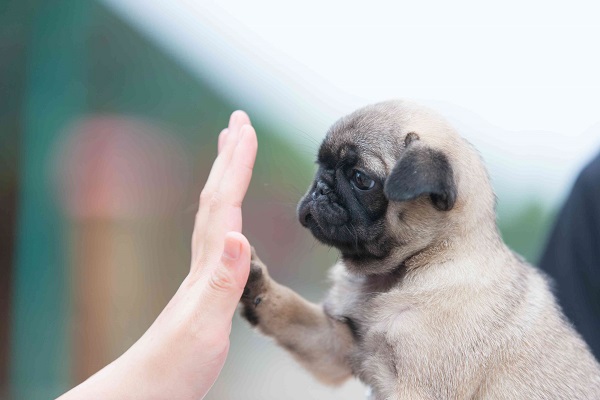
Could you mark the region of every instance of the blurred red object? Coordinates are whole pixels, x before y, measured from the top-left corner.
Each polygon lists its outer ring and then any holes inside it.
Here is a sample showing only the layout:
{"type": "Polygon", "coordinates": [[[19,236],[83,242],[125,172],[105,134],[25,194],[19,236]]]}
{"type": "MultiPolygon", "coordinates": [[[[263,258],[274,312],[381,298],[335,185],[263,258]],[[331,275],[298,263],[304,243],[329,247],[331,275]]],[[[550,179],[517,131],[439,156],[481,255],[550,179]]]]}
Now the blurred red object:
{"type": "Polygon", "coordinates": [[[183,149],[174,136],[168,136],[154,125],[137,119],[114,116],[94,116],[75,123],[60,143],[56,153],[56,163],[58,195],[71,222],[69,232],[73,301],[73,334],[72,347],[74,384],[81,382],[118,356],[144,331],[172,294],[170,282],[178,270],[169,256],[171,248],[176,247],[169,240],[177,241],[177,227],[172,225],[173,215],[182,214],[186,192],[189,188],[190,170],[183,149]]]}
{"type": "Polygon", "coordinates": [[[60,196],[68,214],[75,218],[133,218],[164,214],[182,207],[182,201],[189,185],[190,175],[184,152],[176,140],[167,136],[154,126],[145,121],[117,116],[94,116],[79,122],[70,130],[57,154],[59,179],[60,196]]]}

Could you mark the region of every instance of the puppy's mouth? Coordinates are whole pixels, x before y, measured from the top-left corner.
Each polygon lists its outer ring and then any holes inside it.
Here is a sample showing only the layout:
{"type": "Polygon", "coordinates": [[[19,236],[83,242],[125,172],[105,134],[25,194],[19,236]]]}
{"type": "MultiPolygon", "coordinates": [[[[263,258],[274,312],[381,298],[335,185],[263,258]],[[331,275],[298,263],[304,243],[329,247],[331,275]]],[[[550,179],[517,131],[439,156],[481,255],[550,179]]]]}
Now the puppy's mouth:
{"type": "Polygon", "coordinates": [[[366,239],[359,226],[353,224],[349,212],[338,203],[329,199],[319,198],[315,199],[311,196],[306,196],[298,205],[298,217],[301,224],[308,229],[318,241],[337,248],[345,259],[377,259],[387,256],[386,242],[379,236],[366,239]]]}
{"type": "Polygon", "coordinates": [[[346,247],[350,243],[354,243],[356,239],[348,227],[349,221],[349,213],[340,204],[323,199],[305,199],[300,204],[298,210],[298,217],[300,222],[304,227],[308,228],[316,239],[328,245],[339,247],[346,247]]]}

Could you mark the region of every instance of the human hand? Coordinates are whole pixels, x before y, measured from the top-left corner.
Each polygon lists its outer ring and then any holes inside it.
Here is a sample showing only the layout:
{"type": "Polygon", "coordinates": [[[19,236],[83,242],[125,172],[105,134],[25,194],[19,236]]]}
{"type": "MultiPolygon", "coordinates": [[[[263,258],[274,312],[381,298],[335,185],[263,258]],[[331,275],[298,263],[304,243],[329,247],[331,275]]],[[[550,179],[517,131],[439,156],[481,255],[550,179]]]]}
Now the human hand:
{"type": "Polygon", "coordinates": [[[231,115],[228,128],[219,135],[219,152],[201,195],[192,238],[192,255],[190,271],[174,296],[150,328],[126,353],[83,383],[61,397],[62,400],[90,398],[131,399],[198,399],[204,397],[220,373],[228,352],[232,318],[248,277],[251,253],[250,244],[241,233],[242,225],[241,205],[250,182],[257,149],[256,135],[247,115],[240,110],[231,115]]]}

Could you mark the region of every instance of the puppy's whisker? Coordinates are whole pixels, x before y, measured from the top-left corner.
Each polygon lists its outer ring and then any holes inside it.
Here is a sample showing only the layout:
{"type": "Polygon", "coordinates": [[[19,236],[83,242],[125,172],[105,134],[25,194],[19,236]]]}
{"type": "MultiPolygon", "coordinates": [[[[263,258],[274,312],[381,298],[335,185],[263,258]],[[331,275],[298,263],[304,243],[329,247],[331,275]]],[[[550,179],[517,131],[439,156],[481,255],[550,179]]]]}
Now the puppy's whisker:
{"type": "Polygon", "coordinates": [[[351,222],[349,223],[352,228],[354,232],[355,246],[355,247],[357,250],[359,246],[358,244],[359,240],[358,238],[358,234],[354,226],[351,222]]]}
{"type": "Polygon", "coordinates": [[[291,127],[296,130],[298,132],[305,138],[307,139],[318,147],[320,144],[320,140],[311,135],[307,132],[297,127],[293,126],[291,127]]]}
{"type": "Polygon", "coordinates": [[[347,226],[349,225],[346,225],[344,226],[350,235],[354,240],[354,246],[356,250],[358,248],[358,244],[357,239],[355,233],[347,226]]]}
{"type": "Polygon", "coordinates": [[[313,239],[312,244],[310,249],[312,250],[310,251],[314,250],[314,249],[317,245],[318,243],[316,239],[313,239]]]}

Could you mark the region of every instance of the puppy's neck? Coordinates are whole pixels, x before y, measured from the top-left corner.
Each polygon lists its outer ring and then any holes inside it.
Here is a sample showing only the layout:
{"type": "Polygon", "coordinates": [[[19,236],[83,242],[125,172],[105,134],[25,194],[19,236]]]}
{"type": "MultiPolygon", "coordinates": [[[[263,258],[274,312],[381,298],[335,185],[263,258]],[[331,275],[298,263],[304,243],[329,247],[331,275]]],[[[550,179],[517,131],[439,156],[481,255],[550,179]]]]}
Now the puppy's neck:
{"type": "Polygon", "coordinates": [[[426,269],[431,266],[438,266],[443,267],[448,264],[452,264],[452,268],[458,273],[457,268],[461,266],[468,266],[474,268],[482,274],[494,275],[495,266],[498,261],[504,259],[508,255],[512,254],[503,242],[500,234],[497,229],[482,229],[463,236],[455,236],[451,238],[446,238],[421,250],[410,256],[403,263],[406,274],[419,273],[416,271],[426,269]],[[473,264],[472,260],[477,260],[480,262],[473,264]]]}
{"type": "Polygon", "coordinates": [[[390,272],[382,274],[373,274],[365,276],[364,279],[365,284],[367,287],[368,292],[373,293],[387,292],[396,286],[403,279],[406,274],[407,270],[403,264],[401,264],[395,269],[390,272]]]}
{"type": "Polygon", "coordinates": [[[452,260],[451,252],[453,248],[453,244],[451,240],[444,240],[436,244],[429,246],[411,255],[404,260],[396,263],[396,267],[383,273],[378,273],[365,275],[360,278],[366,286],[366,290],[371,293],[376,293],[387,292],[402,282],[406,274],[429,265],[435,264],[439,265],[452,260]]]}
{"type": "Polygon", "coordinates": [[[403,265],[407,272],[415,269],[420,268],[433,263],[443,263],[451,259],[450,254],[451,251],[455,246],[454,242],[449,239],[444,239],[437,243],[423,249],[410,256],[404,260],[403,265]]]}

